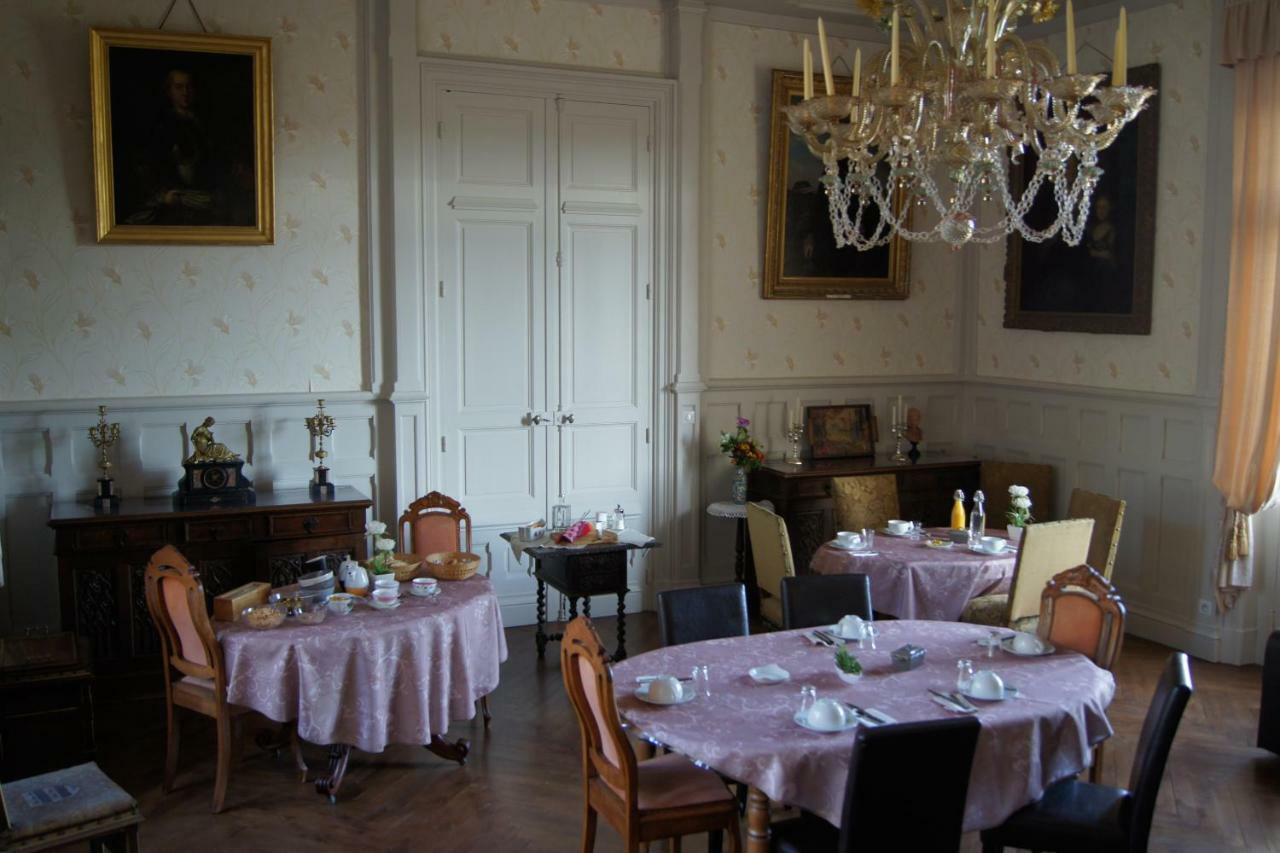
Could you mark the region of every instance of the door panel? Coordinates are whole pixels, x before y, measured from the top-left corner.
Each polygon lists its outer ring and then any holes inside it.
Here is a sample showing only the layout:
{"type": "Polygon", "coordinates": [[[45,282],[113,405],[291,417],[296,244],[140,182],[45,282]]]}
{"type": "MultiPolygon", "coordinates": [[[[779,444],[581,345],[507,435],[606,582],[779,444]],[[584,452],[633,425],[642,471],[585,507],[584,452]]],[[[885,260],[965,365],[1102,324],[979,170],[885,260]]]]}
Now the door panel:
{"type": "Polygon", "coordinates": [[[531,267],[533,227],[528,222],[458,222],[461,265],[460,276],[463,387],[461,391],[463,414],[480,409],[515,407],[522,414],[541,405],[533,396],[537,381],[534,367],[541,331],[535,328],[534,306],[541,301],[533,290],[537,282],[531,267]]]}

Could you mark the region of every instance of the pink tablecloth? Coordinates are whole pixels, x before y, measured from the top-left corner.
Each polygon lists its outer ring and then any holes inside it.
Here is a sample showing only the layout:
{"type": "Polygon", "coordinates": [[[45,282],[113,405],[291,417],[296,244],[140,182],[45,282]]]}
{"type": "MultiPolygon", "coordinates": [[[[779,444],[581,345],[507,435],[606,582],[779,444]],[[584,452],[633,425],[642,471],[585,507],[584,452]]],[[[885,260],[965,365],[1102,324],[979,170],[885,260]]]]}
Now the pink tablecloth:
{"type": "Polygon", "coordinates": [[[451,719],[468,719],[475,715],[474,701],[494,690],[499,682],[499,664],[508,657],[498,601],[487,578],[477,576],[463,582],[441,582],[441,595],[433,600],[406,595],[399,609],[379,612],[362,602],[347,616],[330,615],[318,626],[290,624],[275,629],[255,630],[239,623],[218,626],[228,674],[228,700],[282,722],[296,719],[299,737],[315,744],[350,744],[368,752],[379,752],[391,743],[424,744],[447,731],[451,719]]]}
{"type": "Polygon", "coordinates": [[[874,550],[878,556],[857,556],[857,552],[844,551],[827,544],[818,549],[811,561],[811,571],[820,574],[866,573],[870,579],[873,609],[904,619],[958,620],[967,602],[973,597],[1009,591],[1016,560],[1015,554],[996,557],[977,554],[958,544],[949,549],[931,549],[921,540],[888,536],[880,532],[875,538],[874,550]]]}
{"type": "Polygon", "coordinates": [[[951,714],[931,700],[926,688],[954,690],[957,659],[970,657],[978,669],[992,668],[1027,697],[980,705],[981,731],[973,765],[964,824],[967,831],[997,826],[1017,809],[1039,798],[1047,785],[1087,767],[1090,747],[1113,734],[1105,712],[1116,691],[1113,676],[1075,652],[1039,658],[1021,658],[999,651],[991,661],[974,641],[988,633],[988,627],[928,621],[881,621],[877,650],[855,651],[868,673],[853,687],[838,680],[830,648],[810,645],[801,632],[782,632],[676,646],[645,653],[612,666],[619,709],[645,735],[732,778],[755,786],[774,800],[806,808],[838,825],[854,732],[829,734],[810,732],[793,722],[801,685],[814,685],[820,696],[830,696],[882,711],[900,722],[941,718],[951,714]],[[688,675],[694,665],[708,665],[712,694],[679,706],[653,706],[634,699],[635,676],[657,674],[688,675]],[[926,664],[904,674],[892,670],[889,652],[909,641],[926,649],[926,664]],[[790,681],[776,685],[757,685],[747,675],[748,668],[774,662],[790,672],[790,681]]]}

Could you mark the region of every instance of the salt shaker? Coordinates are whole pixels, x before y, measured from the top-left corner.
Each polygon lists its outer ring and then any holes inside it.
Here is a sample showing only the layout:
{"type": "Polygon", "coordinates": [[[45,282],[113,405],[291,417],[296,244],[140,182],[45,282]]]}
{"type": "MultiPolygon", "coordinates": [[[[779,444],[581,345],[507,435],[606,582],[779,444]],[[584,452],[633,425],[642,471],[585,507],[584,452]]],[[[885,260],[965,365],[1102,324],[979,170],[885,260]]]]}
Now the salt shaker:
{"type": "Polygon", "coordinates": [[[957,663],[957,675],[956,686],[957,690],[964,692],[968,691],[971,685],[974,673],[972,661],[965,659],[960,659],[957,663]]]}

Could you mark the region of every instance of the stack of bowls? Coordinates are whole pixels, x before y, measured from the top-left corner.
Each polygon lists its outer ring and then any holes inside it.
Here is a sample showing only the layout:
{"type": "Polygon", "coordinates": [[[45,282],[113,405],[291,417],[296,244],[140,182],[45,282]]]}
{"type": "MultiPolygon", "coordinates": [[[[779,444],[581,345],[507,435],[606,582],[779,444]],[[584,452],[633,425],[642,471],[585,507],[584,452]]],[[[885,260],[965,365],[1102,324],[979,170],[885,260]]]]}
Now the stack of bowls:
{"type": "Polygon", "coordinates": [[[298,576],[298,596],[308,604],[324,604],[335,591],[335,583],[333,570],[323,569],[298,576]]]}

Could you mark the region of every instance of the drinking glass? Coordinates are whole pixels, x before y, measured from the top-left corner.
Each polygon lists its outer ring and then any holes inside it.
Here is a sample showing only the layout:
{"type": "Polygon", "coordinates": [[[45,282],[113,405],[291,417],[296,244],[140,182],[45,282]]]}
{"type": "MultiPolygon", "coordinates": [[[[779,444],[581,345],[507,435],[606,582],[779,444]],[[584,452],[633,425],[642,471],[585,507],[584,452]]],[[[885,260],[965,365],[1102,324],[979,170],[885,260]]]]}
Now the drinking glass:
{"type": "Polygon", "coordinates": [[[552,529],[562,530],[570,526],[573,522],[571,511],[571,506],[566,504],[557,504],[552,507],[552,529]]]}
{"type": "Polygon", "coordinates": [[[879,632],[871,622],[864,622],[861,636],[858,639],[858,646],[861,651],[869,648],[873,650],[876,649],[876,638],[879,632]]]}
{"type": "Polygon", "coordinates": [[[987,644],[987,658],[994,658],[996,649],[1000,643],[1001,632],[997,630],[993,630],[989,632],[987,644]]]}
{"type": "Polygon", "coordinates": [[[709,677],[709,670],[707,665],[696,666],[692,667],[692,679],[695,689],[704,697],[711,697],[709,677]]]}
{"type": "Polygon", "coordinates": [[[869,528],[865,528],[861,531],[863,539],[863,546],[868,551],[873,550],[875,533],[874,529],[869,528]]]}
{"type": "Polygon", "coordinates": [[[974,668],[971,660],[965,659],[960,659],[957,663],[957,675],[956,684],[957,690],[964,692],[969,691],[974,673],[974,668]]]}
{"type": "Polygon", "coordinates": [[[912,521],[912,537],[916,539],[922,538],[925,535],[923,521],[912,521]]]}
{"type": "Polygon", "coordinates": [[[802,718],[806,718],[809,711],[816,702],[816,688],[811,685],[805,685],[801,687],[800,695],[799,714],[802,718]]]}

